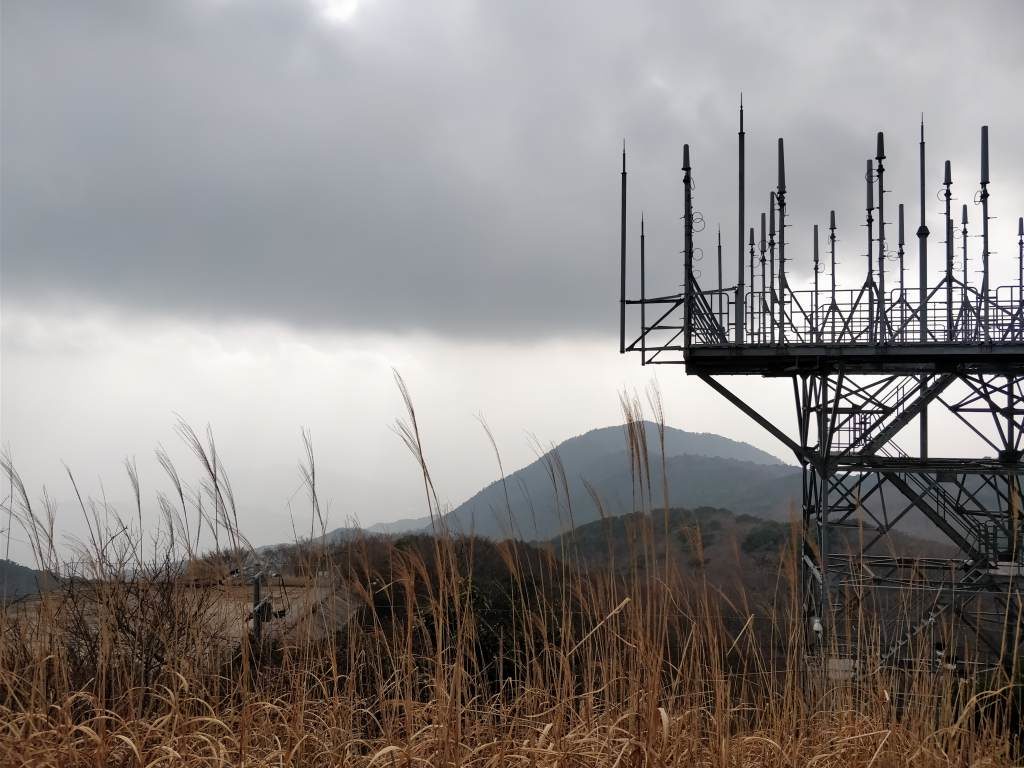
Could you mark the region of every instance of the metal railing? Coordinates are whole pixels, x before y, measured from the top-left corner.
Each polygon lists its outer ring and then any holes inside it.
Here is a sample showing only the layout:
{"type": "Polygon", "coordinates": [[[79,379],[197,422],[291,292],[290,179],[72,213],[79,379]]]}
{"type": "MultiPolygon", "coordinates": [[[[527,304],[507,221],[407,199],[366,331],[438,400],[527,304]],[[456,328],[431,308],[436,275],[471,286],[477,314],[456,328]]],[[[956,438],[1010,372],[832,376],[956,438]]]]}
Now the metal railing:
{"type": "MultiPolygon", "coordinates": [[[[689,318],[691,346],[714,345],[836,345],[853,344],[900,345],[921,343],[976,344],[1012,344],[1024,342],[1024,304],[1019,286],[1005,285],[983,295],[978,289],[956,282],[949,291],[943,283],[932,289],[927,298],[925,323],[921,322],[921,307],[918,289],[893,290],[882,296],[872,284],[857,290],[844,289],[825,295],[810,290],[750,291],[743,296],[743,336],[737,340],[735,290],[692,291],[692,304],[682,322],[689,318]]],[[[644,329],[646,336],[659,329],[656,323],[644,329]]],[[[653,350],[659,345],[653,343],[646,345],[653,350]]],[[[680,304],[685,306],[685,298],[680,296],[680,304]]]]}

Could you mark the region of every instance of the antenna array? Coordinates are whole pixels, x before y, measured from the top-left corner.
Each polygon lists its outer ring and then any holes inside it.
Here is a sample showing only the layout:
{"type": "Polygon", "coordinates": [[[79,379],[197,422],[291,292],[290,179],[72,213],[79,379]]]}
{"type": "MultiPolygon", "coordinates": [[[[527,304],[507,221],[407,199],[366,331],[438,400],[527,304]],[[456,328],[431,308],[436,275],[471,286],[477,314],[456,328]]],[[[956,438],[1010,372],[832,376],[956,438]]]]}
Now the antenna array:
{"type": "Polygon", "coordinates": [[[1016,657],[1005,650],[1022,642],[1019,581],[1024,569],[1020,509],[1022,438],[1024,434],[1024,217],[1018,219],[1016,282],[992,286],[989,234],[989,131],[982,127],[979,186],[974,197],[980,208],[980,280],[969,272],[968,207],[961,208],[959,265],[956,261],[952,166],[946,160],[940,196],[944,203],[945,266],[936,284],[929,283],[924,124],[922,119],[919,144],[918,286],[906,285],[905,205],[897,205],[896,285],[887,282],[886,157],[884,134],[877,132],[874,157],[865,158],[866,262],[863,283],[841,288],[837,279],[838,217],[830,211],[827,238],[829,279],[823,287],[818,225],[813,228],[812,285],[791,286],[786,236],[787,193],[783,139],[777,144],[777,181],[759,218],[759,237],[746,225],[745,131],[742,104],[738,137],[737,283],[725,286],[719,227],[717,287],[705,291],[694,268],[696,227],[689,145],[683,145],[683,284],[680,292],[648,293],[644,239],[641,227],[640,299],[627,296],[627,179],[623,152],[621,253],[620,350],[639,353],[643,365],[683,364],[790,449],[803,469],[802,516],[804,539],[801,588],[809,642],[826,656],[858,659],[858,617],[868,605],[877,608],[887,634],[883,665],[909,661],[909,649],[925,635],[939,649],[954,648],[961,663],[1004,664],[1016,657]],[[719,379],[732,374],[792,379],[797,413],[796,436],[781,429],[719,379]],[[986,456],[930,457],[928,411],[940,407],[986,446],[986,456]],[[920,533],[942,540],[933,554],[921,554],[920,533]],[[626,334],[639,309],[639,333],[626,334]],[[894,609],[896,596],[909,611],[894,609]]]}

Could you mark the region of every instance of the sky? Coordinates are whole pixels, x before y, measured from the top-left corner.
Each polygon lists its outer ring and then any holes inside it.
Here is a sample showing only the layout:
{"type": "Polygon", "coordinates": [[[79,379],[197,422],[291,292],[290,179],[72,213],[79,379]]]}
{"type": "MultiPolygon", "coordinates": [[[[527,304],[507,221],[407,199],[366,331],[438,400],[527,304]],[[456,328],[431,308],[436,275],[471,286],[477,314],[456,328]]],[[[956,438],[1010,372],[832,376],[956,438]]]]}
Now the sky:
{"type": "MultiPolygon", "coordinates": [[[[737,107],[742,92],[746,112],[748,213],[763,210],[774,181],[775,139],[786,138],[791,283],[810,280],[810,227],[838,211],[841,280],[861,277],[864,158],[874,155],[876,131],[885,131],[891,204],[904,200],[917,221],[917,135],[923,112],[928,142],[928,215],[938,233],[942,160],[952,161],[957,202],[971,202],[978,186],[979,126],[991,126],[993,263],[997,278],[1015,273],[1016,219],[1024,210],[1021,2],[588,3],[355,0],[196,0],[79,3],[7,0],[0,15],[0,439],[37,498],[45,491],[59,503],[58,526],[68,541],[85,531],[64,467],[72,471],[86,494],[122,505],[131,496],[123,459],[139,462],[147,522],[157,518],[153,495],[167,486],[152,452],[165,445],[188,478],[199,477],[174,429],[179,419],[213,431],[234,486],[244,529],[255,544],[286,540],[309,522],[309,506],[301,489],[302,428],[311,432],[331,521],[371,523],[426,514],[418,468],[392,429],[403,405],[392,375],[401,372],[417,405],[426,455],[443,501],[457,505],[499,474],[479,416],[495,433],[506,470],[524,465],[544,446],[620,420],[619,392],[661,387],[670,425],[743,439],[783,457],[782,448],[706,388],[674,368],[647,369],[617,351],[618,196],[622,141],[629,151],[631,249],[644,211],[653,280],[670,286],[681,271],[681,145],[691,144],[698,207],[709,225],[698,243],[708,254],[719,222],[728,254],[734,253],[737,107]]],[[[734,386],[792,432],[793,410],[785,383],[746,378],[734,386]]],[[[11,553],[24,560],[28,553],[15,529],[11,553]]],[[[960,445],[939,430],[935,447],[960,445]]]]}

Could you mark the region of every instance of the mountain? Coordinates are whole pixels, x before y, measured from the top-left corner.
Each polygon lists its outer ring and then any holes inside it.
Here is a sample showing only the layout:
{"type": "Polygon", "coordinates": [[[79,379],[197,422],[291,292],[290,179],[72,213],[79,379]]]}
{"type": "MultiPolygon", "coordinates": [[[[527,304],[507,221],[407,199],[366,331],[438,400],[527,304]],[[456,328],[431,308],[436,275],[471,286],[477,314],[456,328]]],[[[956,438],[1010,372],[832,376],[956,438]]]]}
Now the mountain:
{"type": "MultiPolygon", "coordinates": [[[[546,539],[605,516],[617,516],[629,513],[642,506],[641,495],[647,498],[650,506],[664,507],[661,456],[656,442],[648,439],[650,486],[638,487],[620,430],[597,430],[593,444],[585,434],[552,452],[500,482],[493,483],[445,516],[449,529],[498,538],[510,536],[529,540],[546,539]],[[618,450],[611,449],[607,433],[619,431],[620,445],[618,450]]],[[[668,504],[687,507],[713,506],[729,508],[775,519],[788,519],[790,502],[800,498],[800,470],[766,455],[770,464],[735,457],[753,455],[754,448],[735,443],[736,450],[721,437],[693,435],[694,440],[686,441],[687,432],[666,439],[664,464],[668,482],[668,504]]]]}
{"type": "MultiPolygon", "coordinates": [[[[785,573],[780,573],[781,556],[785,548],[795,543],[793,524],[767,520],[747,514],[735,514],[725,509],[700,507],[693,509],[674,508],[629,514],[581,525],[546,542],[555,556],[565,560],[577,559],[589,568],[609,569],[621,573],[631,573],[663,568],[667,559],[684,574],[701,573],[715,589],[738,605],[747,604],[756,611],[766,609],[784,585],[785,573]]],[[[956,548],[951,545],[893,531],[888,540],[906,556],[950,558],[957,556],[956,548]]],[[[864,533],[856,528],[833,531],[841,539],[833,543],[837,552],[857,552],[864,533]]]]}
{"type": "MultiPolygon", "coordinates": [[[[449,530],[497,538],[548,539],[574,527],[599,519],[602,515],[622,515],[640,507],[623,426],[596,429],[565,441],[531,464],[491,484],[444,516],[449,530]],[[600,510],[593,497],[600,499],[600,510]]],[[[669,502],[674,506],[717,506],[781,520],[788,519],[791,503],[800,499],[800,470],[755,447],[714,434],[691,432],[665,427],[665,465],[669,482],[669,502]]],[[[657,424],[644,422],[651,479],[650,498],[655,506],[662,506],[662,464],[657,424]]],[[[379,525],[369,530],[385,533],[419,532],[430,527],[429,517],[379,525]]]]}
{"type": "Polygon", "coordinates": [[[0,601],[15,599],[40,592],[40,584],[43,573],[9,560],[0,559],[0,601]]]}
{"type": "Polygon", "coordinates": [[[399,534],[409,532],[420,531],[430,523],[429,518],[406,518],[393,521],[377,523],[367,527],[366,532],[378,534],[399,534]]]}
{"type": "MultiPolygon", "coordinates": [[[[662,463],[657,425],[646,421],[644,428],[648,453],[649,487],[636,488],[624,431],[621,426],[597,429],[565,441],[527,466],[492,483],[445,515],[444,522],[450,531],[494,538],[514,538],[541,542],[605,516],[620,516],[642,508],[659,509],[667,505],[662,496],[662,463]]],[[[695,433],[667,427],[665,431],[665,464],[669,490],[667,506],[688,508],[711,507],[786,523],[800,510],[802,470],[750,445],[711,433],[695,433]]],[[[875,508],[881,498],[890,515],[900,516],[900,530],[913,537],[942,541],[946,540],[937,528],[894,488],[887,486],[881,496],[872,497],[875,508]]],[[[429,517],[376,524],[365,532],[390,535],[431,531],[429,517]]],[[[364,532],[349,528],[329,533],[331,540],[343,540],[364,532]]],[[[974,491],[983,503],[999,506],[984,487],[974,491]]],[[[852,517],[875,527],[863,512],[852,517]]]]}

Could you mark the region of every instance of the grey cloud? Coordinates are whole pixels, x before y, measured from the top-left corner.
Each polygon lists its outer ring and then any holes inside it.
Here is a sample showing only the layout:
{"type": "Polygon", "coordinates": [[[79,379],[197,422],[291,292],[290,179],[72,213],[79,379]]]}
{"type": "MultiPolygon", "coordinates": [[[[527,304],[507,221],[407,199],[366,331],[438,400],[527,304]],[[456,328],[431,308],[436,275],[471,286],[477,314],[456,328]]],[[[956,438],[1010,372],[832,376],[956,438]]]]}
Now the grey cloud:
{"type": "MultiPolygon", "coordinates": [[[[787,136],[794,243],[835,206],[852,226],[860,208],[859,172],[878,128],[889,132],[892,183],[912,202],[917,112],[927,111],[935,181],[943,155],[974,178],[977,124],[991,123],[999,173],[1017,182],[993,189],[1024,204],[1019,85],[1024,75],[1018,35],[1024,7],[1008,0],[976,11],[961,3],[853,4],[686,4],[412,3],[366,0],[348,25],[325,24],[312,2],[166,2],[160,3],[5,2],[3,19],[2,240],[4,299],[28,304],[75,299],[179,317],[257,319],[333,329],[426,330],[447,335],[526,339],[544,336],[615,333],[618,142],[626,135],[631,147],[631,221],[647,210],[658,274],[669,281],[678,269],[679,158],[684,140],[694,146],[699,203],[710,224],[721,220],[727,243],[734,242],[735,111],[738,92],[746,91],[751,152],[749,209],[759,210],[767,200],[776,135],[787,136]]],[[[1018,211],[1002,210],[1008,233],[1018,211]]]]}

